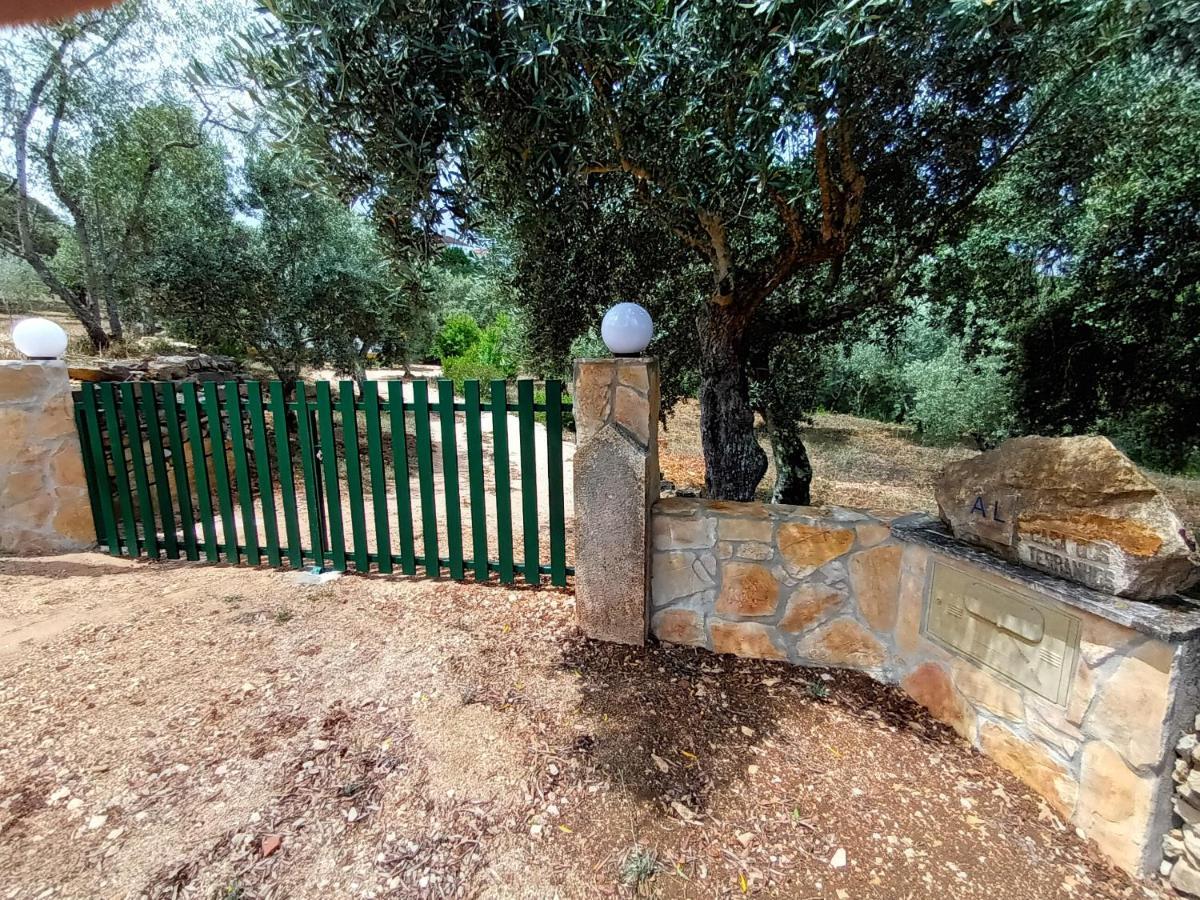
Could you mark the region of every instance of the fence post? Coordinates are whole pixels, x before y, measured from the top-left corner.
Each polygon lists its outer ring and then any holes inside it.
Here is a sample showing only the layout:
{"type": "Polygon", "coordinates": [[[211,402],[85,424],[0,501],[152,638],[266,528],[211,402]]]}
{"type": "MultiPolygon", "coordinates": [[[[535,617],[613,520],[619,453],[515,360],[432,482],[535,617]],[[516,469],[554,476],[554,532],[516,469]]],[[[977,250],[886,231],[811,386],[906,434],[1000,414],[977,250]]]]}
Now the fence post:
{"type": "Polygon", "coordinates": [[[59,361],[4,361],[0,361],[0,553],[48,553],[82,549],[95,545],[95,533],[79,437],[75,425],[71,388],[65,364],[59,361]]]}
{"type": "Polygon", "coordinates": [[[648,628],[650,597],[650,507],[658,497],[660,485],[658,453],[659,371],[654,358],[579,359],[575,362],[573,399],[577,446],[573,464],[576,544],[575,585],[577,619],[586,637],[636,645],[644,645],[648,628]]]}

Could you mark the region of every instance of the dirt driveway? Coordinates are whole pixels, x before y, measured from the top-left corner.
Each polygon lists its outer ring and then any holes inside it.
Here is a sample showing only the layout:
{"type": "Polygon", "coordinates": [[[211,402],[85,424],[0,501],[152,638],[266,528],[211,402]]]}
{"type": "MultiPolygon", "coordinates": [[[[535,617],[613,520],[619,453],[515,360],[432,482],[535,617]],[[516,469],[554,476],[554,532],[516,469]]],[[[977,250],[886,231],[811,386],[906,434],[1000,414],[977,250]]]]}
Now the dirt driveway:
{"type": "Polygon", "coordinates": [[[1027,790],[928,719],[897,693],[861,679],[667,648],[634,649],[581,642],[572,625],[572,598],[565,592],[356,577],[300,588],[285,573],[170,563],[141,563],[82,554],[43,559],[0,559],[0,860],[0,897],[108,898],[579,897],[605,896],[834,898],[975,897],[1139,897],[1155,894],[1107,868],[1027,790]]]}

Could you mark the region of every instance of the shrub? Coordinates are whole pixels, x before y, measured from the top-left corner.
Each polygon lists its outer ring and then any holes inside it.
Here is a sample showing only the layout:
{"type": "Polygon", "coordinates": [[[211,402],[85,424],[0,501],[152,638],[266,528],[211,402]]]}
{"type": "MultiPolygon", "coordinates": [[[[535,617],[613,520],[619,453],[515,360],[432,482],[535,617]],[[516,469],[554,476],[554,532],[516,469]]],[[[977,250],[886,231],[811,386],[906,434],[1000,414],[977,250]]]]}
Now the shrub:
{"type": "Polygon", "coordinates": [[[446,358],[442,362],[443,376],[453,381],[457,389],[461,389],[462,384],[468,380],[477,379],[485,383],[497,379],[503,379],[508,377],[503,371],[481,359],[473,351],[468,354],[446,358]]]}
{"type": "Polygon", "coordinates": [[[997,355],[983,355],[967,360],[959,342],[953,340],[943,353],[933,359],[914,361],[904,366],[904,378],[912,392],[912,405],[909,418],[925,438],[937,443],[951,443],[966,437],[971,437],[981,449],[993,446],[1011,434],[1014,422],[1012,377],[1005,370],[1003,359],[997,355]]]}
{"type": "Polygon", "coordinates": [[[473,317],[465,313],[455,313],[448,317],[434,340],[433,349],[436,356],[445,364],[450,358],[463,356],[482,340],[483,333],[473,317]]]}

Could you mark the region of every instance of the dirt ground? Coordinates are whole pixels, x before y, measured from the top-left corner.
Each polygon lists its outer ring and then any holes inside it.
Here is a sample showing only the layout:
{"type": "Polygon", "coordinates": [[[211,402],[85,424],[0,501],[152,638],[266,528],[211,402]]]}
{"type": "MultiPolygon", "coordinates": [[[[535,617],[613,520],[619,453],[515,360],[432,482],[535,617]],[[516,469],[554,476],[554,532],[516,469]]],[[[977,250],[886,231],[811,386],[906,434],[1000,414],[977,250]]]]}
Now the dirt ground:
{"type": "Polygon", "coordinates": [[[569,592],[348,576],[323,586],[301,587],[287,573],[182,563],[150,563],[81,554],[37,559],[0,558],[0,897],[110,898],[593,897],[970,898],[1129,897],[1160,896],[1109,868],[1028,791],[893,690],[847,672],[831,674],[664,647],[637,649],[583,642],[575,630],[569,592]]]}
{"type": "MultiPolygon", "coordinates": [[[[804,435],[814,474],[812,492],[814,504],[907,511],[922,510],[935,514],[934,485],[946,464],[976,455],[978,451],[968,446],[936,447],[920,444],[909,426],[884,423],[842,414],[818,414],[804,435]]],[[[704,487],[704,467],[699,435],[699,404],[694,400],[680,402],[660,431],[660,457],[665,476],[681,488],[698,491],[704,487]]],[[[1200,479],[1146,472],[1171,499],[1186,524],[1200,528],[1200,479]]],[[[772,463],[758,490],[758,499],[769,499],[776,472],[772,463]]],[[[764,428],[758,428],[758,440],[770,455],[770,443],[764,428]]]]}

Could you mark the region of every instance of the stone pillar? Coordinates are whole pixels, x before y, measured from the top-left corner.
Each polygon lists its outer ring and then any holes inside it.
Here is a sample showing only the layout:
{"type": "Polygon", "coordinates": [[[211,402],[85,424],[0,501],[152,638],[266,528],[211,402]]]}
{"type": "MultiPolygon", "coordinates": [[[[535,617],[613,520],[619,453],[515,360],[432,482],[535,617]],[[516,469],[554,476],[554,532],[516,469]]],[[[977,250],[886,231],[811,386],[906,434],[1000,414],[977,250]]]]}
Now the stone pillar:
{"type": "Polygon", "coordinates": [[[63,362],[0,361],[0,553],[48,553],[84,549],[96,543],[79,440],[74,423],[71,385],[63,362]]]}
{"type": "Polygon", "coordinates": [[[575,579],[577,619],[586,637],[636,645],[646,643],[651,593],[650,556],[651,505],[658,499],[661,478],[658,459],[659,375],[657,361],[650,358],[578,359],[575,364],[573,397],[577,442],[574,464],[574,488],[576,548],[575,579]]]}

